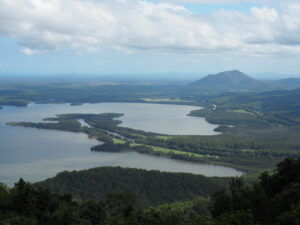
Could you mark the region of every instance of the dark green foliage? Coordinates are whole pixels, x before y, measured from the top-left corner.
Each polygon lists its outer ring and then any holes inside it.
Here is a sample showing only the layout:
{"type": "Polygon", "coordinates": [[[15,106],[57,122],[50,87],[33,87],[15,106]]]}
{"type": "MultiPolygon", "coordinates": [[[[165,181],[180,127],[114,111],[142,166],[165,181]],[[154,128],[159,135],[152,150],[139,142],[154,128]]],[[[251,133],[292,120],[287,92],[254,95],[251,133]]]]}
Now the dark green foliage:
{"type": "Polygon", "coordinates": [[[121,144],[103,143],[105,144],[94,146],[90,149],[93,151],[104,152],[122,152],[127,150],[131,150],[130,149],[129,143],[121,144]]]}
{"type": "Polygon", "coordinates": [[[7,195],[8,201],[0,211],[0,224],[3,225],[64,225],[129,225],[159,225],[168,224],[172,225],[195,224],[200,221],[208,221],[208,210],[202,211],[201,206],[204,201],[205,205],[207,200],[197,200],[192,202],[187,205],[178,208],[171,205],[164,205],[163,207],[142,209],[136,205],[136,199],[134,195],[126,193],[113,193],[106,195],[105,199],[100,202],[96,200],[76,202],[68,195],[60,195],[51,193],[45,189],[37,187],[25,182],[21,179],[12,189],[8,190],[0,189],[0,200],[2,203],[5,195],[7,195]]]}
{"type": "Polygon", "coordinates": [[[93,127],[107,130],[111,130],[115,129],[117,125],[121,123],[121,121],[115,120],[114,119],[123,115],[124,114],[110,113],[104,113],[100,114],[67,114],[59,115],[57,119],[58,121],[71,120],[82,119],[87,123],[93,127]]]}
{"type": "Polygon", "coordinates": [[[78,121],[72,120],[63,120],[65,121],[61,121],[58,123],[43,123],[21,122],[16,122],[8,123],[8,125],[15,126],[21,126],[42,129],[60,130],[67,131],[77,132],[81,131],[81,125],[78,121]]]}
{"type": "MultiPolygon", "coordinates": [[[[245,186],[241,178],[236,178],[232,180],[229,186],[228,191],[222,190],[213,195],[212,199],[213,203],[212,211],[212,215],[219,220],[224,222],[224,218],[229,220],[233,224],[238,224],[231,220],[231,217],[237,218],[241,216],[240,221],[244,218],[249,218],[248,221],[253,221],[251,224],[271,225],[278,224],[299,224],[300,192],[300,160],[287,159],[278,164],[276,172],[272,175],[264,173],[260,176],[259,183],[255,184],[250,188],[245,186]]],[[[242,224],[248,224],[243,222],[242,224]]]]}
{"type": "Polygon", "coordinates": [[[276,225],[300,225],[300,205],[299,203],[296,205],[292,206],[291,210],[283,213],[277,218],[276,225]]]}
{"type": "Polygon", "coordinates": [[[240,210],[242,211],[237,211],[229,213],[225,213],[223,214],[217,219],[216,224],[219,225],[256,225],[255,221],[252,214],[248,211],[240,210]]]}
{"type": "MultiPolygon", "coordinates": [[[[224,189],[214,194],[211,199],[198,198],[191,201],[160,205],[146,208],[138,207],[140,199],[137,195],[126,193],[111,193],[105,196],[103,200],[74,201],[70,195],[63,195],[50,193],[47,189],[31,185],[21,179],[11,190],[1,184],[0,189],[0,225],[105,225],[299,225],[300,218],[299,177],[300,160],[295,160],[287,159],[279,164],[276,171],[272,176],[265,173],[261,175],[259,182],[250,187],[246,187],[241,178],[233,178],[227,190],[224,189]]],[[[168,187],[162,185],[161,190],[168,187]]]]}
{"type": "Polygon", "coordinates": [[[21,180],[10,190],[0,190],[0,202],[7,201],[1,208],[0,213],[0,224],[3,225],[50,225],[54,224],[63,225],[87,225],[100,224],[105,219],[104,212],[104,206],[99,202],[85,202],[80,205],[72,200],[71,196],[60,195],[52,194],[46,189],[34,187],[34,186],[21,180]],[[7,195],[5,198],[3,194],[7,195]]]}
{"type": "Polygon", "coordinates": [[[224,187],[228,184],[229,178],[205,177],[201,175],[195,175],[183,173],[171,173],[155,171],[149,171],[138,169],[126,169],[118,167],[100,167],[87,170],[59,173],[56,177],[48,179],[46,181],[36,184],[39,186],[46,187],[57,193],[70,193],[79,199],[94,199],[103,200],[108,193],[112,192],[133,193],[136,197],[138,201],[138,205],[154,205],[170,202],[188,200],[198,196],[202,196],[207,197],[219,188],[224,187]]]}
{"type": "MultiPolygon", "coordinates": [[[[131,147],[131,149],[136,151],[140,153],[154,154],[155,153],[151,147],[144,145],[139,145],[131,147]]],[[[158,151],[157,153],[159,153],[158,151]]]]}

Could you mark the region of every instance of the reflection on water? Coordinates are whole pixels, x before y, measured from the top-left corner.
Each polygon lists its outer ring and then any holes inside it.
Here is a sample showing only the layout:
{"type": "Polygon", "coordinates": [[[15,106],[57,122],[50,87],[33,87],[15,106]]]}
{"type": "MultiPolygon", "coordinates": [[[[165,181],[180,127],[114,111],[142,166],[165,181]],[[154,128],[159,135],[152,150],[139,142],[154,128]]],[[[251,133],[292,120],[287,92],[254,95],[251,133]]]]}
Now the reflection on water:
{"type": "Polygon", "coordinates": [[[21,108],[9,107],[4,107],[0,112],[0,181],[11,184],[21,177],[31,181],[38,181],[54,175],[63,170],[85,169],[100,166],[118,166],[149,169],[178,172],[188,172],[198,174],[204,174],[208,176],[235,176],[241,174],[234,169],[217,166],[196,164],[195,163],[185,162],[134,153],[94,153],[90,151],[90,147],[99,143],[95,140],[91,140],[84,134],[58,131],[6,126],[6,122],[17,121],[31,121],[36,122],[48,117],[52,117],[58,114],[71,113],[99,113],[108,112],[125,113],[120,119],[124,122],[120,125],[134,128],[165,133],[196,134],[205,134],[209,135],[216,134],[213,130],[215,126],[208,123],[202,118],[187,117],[186,114],[197,107],[187,106],[131,103],[100,103],[98,104],[86,104],[79,106],[71,106],[68,104],[48,104],[38,105],[32,104],[28,107],[21,108]]]}

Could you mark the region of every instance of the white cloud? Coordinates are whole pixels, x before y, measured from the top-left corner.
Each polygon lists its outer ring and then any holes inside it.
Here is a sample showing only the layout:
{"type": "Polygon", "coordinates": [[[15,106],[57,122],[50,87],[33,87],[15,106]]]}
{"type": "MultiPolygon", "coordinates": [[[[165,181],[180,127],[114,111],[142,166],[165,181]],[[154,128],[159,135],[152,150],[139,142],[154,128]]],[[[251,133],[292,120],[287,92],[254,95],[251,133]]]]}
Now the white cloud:
{"type": "Polygon", "coordinates": [[[24,47],[20,49],[20,52],[26,55],[33,55],[39,53],[37,50],[35,50],[28,48],[24,47]]]}
{"type": "Polygon", "coordinates": [[[275,22],[278,18],[278,14],[276,10],[272,8],[263,7],[261,8],[253,7],[252,9],[251,7],[251,12],[258,20],[271,22],[275,22]]]}
{"type": "Polygon", "coordinates": [[[15,0],[0,0],[0,35],[13,37],[19,40],[23,54],[31,55],[48,50],[60,49],[65,47],[72,48],[79,52],[97,52],[104,48],[111,48],[130,53],[141,51],[145,52],[172,53],[219,54],[226,52],[244,55],[265,55],[300,54],[300,3],[290,2],[283,4],[281,10],[265,7],[254,7],[247,13],[232,11],[221,10],[209,15],[196,15],[179,5],[162,2],[154,3],[138,0],[15,0]]]}

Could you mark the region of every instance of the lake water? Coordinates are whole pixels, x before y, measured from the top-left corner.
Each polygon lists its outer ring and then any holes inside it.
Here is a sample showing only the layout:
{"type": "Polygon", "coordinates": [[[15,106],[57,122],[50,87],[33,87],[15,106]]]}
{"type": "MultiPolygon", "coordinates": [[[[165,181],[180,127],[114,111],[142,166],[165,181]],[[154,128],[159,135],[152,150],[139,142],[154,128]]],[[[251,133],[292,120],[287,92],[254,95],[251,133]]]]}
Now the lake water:
{"type": "Polygon", "coordinates": [[[209,176],[233,176],[242,175],[239,171],[229,168],[218,166],[198,164],[156,157],[132,152],[130,153],[99,153],[90,151],[90,147],[100,143],[96,140],[90,139],[85,134],[50,130],[42,130],[29,128],[5,126],[6,122],[20,121],[37,122],[48,117],[53,117],[58,114],[71,113],[102,113],[107,112],[124,113],[125,115],[119,118],[122,122],[121,126],[166,134],[180,134],[185,135],[189,134],[208,135],[212,135],[219,134],[212,130],[217,126],[208,123],[202,118],[190,117],[186,115],[192,110],[197,109],[197,107],[189,106],[154,104],[132,103],[99,103],[97,104],[85,104],[78,106],[71,106],[68,104],[31,104],[27,107],[22,108],[10,107],[5,107],[0,110],[0,181],[4,182],[10,185],[17,181],[21,177],[32,182],[41,180],[50,177],[63,170],[71,170],[86,169],[98,166],[118,166],[136,168],[152,169],[164,171],[179,172],[188,172],[196,174],[203,174],[209,176]]]}

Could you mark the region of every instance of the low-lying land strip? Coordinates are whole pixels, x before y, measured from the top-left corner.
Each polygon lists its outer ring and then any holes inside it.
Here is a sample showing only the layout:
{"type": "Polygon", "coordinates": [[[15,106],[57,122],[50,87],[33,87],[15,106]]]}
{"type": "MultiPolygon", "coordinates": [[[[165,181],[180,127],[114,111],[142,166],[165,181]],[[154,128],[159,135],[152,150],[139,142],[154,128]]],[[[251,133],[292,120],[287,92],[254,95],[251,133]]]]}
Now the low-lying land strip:
{"type": "MultiPolygon", "coordinates": [[[[233,112],[220,113],[219,108],[216,110],[199,110],[191,112],[191,115],[198,116],[205,116],[209,122],[223,122],[219,128],[223,133],[222,135],[212,136],[171,136],[163,135],[126,128],[117,126],[122,122],[115,119],[123,115],[114,113],[94,114],[68,114],[60,115],[55,118],[47,118],[51,123],[44,122],[40,123],[20,122],[9,123],[10,125],[69,131],[76,132],[83,132],[96,139],[105,143],[92,148],[93,151],[136,151],[142,153],[164,156],[176,159],[205,163],[210,163],[233,167],[249,173],[255,173],[260,170],[273,167],[278,161],[284,157],[299,157],[297,149],[298,143],[286,135],[291,128],[284,126],[273,125],[260,115],[258,117],[255,113],[233,112]],[[92,127],[81,126],[77,119],[82,119],[92,127]],[[285,133],[286,140],[282,140],[282,133],[285,133]],[[281,136],[277,138],[276,132],[281,136]],[[232,124],[235,126],[230,126],[226,124],[232,124]],[[57,120],[57,124],[52,122],[57,120]]],[[[290,136],[298,135],[300,129],[294,127],[295,133],[290,136]]]]}

